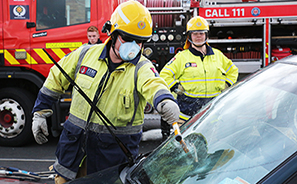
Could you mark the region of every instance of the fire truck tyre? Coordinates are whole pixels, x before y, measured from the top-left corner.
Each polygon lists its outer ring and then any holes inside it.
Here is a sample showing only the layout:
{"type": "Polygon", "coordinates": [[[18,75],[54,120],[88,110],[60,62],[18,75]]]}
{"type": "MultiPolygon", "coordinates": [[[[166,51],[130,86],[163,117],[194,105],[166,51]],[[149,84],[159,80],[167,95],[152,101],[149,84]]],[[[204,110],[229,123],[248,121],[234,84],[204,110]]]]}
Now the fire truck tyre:
{"type": "Polygon", "coordinates": [[[24,145],[29,142],[33,141],[33,135],[31,131],[32,117],[31,113],[34,103],[34,98],[32,94],[25,90],[20,88],[4,88],[0,90],[0,146],[20,146],[24,145]]]}

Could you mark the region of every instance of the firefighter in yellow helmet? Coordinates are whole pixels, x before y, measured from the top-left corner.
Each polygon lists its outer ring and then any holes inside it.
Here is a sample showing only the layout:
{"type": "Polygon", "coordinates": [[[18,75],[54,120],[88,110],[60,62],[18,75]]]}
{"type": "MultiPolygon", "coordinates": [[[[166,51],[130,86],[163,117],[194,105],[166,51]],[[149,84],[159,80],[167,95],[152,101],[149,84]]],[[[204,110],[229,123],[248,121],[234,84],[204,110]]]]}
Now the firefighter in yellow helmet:
{"type": "Polygon", "coordinates": [[[190,117],[197,113],[200,108],[222,92],[225,88],[232,85],[237,81],[238,75],[238,68],[219,50],[211,47],[207,42],[209,31],[209,26],[207,21],[202,17],[196,16],[187,21],[187,38],[184,46],[184,50],[176,54],[164,67],[160,72],[160,76],[164,78],[170,89],[177,94],[177,101],[180,108],[180,119],[185,121],[190,117]]]}
{"type": "MultiPolygon", "coordinates": [[[[108,32],[109,37],[105,43],[93,45],[82,46],[60,60],[59,64],[97,106],[116,128],[107,125],[129,150],[135,158],[138,154],[138,150],[142,135],[142,129],[144,113],[146,102],[153,104],[164,120],[171,124],[179,119],[179,108],[166,83],[160,76],[150,61],[141,54],[141,49],[145,41],[152,36],[152,20],[149,11],[137,1],[129,1],[119,5],[104,26],[102,32],[108,32]],[[84,57],[80,56],[85,53],[84,57]]],[[[65,121],[56,152],[57,159],[54,165],[54,169],[57,174],[56,183],[62,183],[76,178],[81,163],[86,155],[87,175],[128,161],[127,153],[124,153],[101,119],[93,111],[88,103],[77,91],[73,89],[72,100],[69,118],[65,121]]],[[[45,119],[53,113],[51,109],[52,105],[70,84],[55,65],[50,70],[49,75],[39,93],[33,109],[33,121],[32,130],[37,143],[42,144],[46,142],[48,133],[45,119]]]]}

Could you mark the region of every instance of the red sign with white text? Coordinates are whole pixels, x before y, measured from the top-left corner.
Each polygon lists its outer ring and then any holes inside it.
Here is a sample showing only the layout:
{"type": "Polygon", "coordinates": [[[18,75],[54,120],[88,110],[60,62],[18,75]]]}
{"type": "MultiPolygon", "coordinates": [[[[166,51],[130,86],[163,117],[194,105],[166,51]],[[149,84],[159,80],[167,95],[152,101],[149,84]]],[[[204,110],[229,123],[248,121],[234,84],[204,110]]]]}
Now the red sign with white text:
{"type": "Polygon", "coordinates": [[[201,16],[207,19],[229,18],[257,18],[278,17],[283,17],[296,16],[297,14],[297,4],[293,4],[295,5],[280,5],[276,6],[270,5],[272,6],[256,6],[234,7],[212,7],[202,8],[204,7],[199,8],[199,16],[201,16]]]}
{"type": "Polygon", "coordinates": [[[13,5],[17,4],[20,5],[29,5],[30,1],[28,0],[11,0],[9,1],[10,3],[8,4],[13,5]]]}

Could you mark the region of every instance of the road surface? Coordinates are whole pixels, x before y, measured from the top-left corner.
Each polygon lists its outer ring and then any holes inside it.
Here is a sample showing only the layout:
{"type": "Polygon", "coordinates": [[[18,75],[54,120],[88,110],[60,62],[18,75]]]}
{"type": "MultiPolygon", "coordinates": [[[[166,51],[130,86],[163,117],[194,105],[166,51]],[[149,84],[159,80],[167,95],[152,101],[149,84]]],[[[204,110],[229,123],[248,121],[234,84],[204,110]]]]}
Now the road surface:
{"type": "MultiPolygon", "coordinates": [[[[13,167],[28,171],[35,172],[40,172],[49,171],[48,168],[54,163],[55,159],[55,151],[58,140],[57,138],[50,137],[49,142],[43,145],[39,145],[35,143],[30,144],[23,147],[0,147],[1,154],[0,159],[0,166],[9,167],[13,167]]],[[[155,137],[156,133],[153,133],[149,136],[154,136],[149,138],[152,141],[142,141],[140,145],[140,153],[146,153],[151,151],[155,148],[161,143],[160,136],[155,137]]],[[[51,184],[55,184],[53,179],[40,180],[41,183],[51,184]]]]}

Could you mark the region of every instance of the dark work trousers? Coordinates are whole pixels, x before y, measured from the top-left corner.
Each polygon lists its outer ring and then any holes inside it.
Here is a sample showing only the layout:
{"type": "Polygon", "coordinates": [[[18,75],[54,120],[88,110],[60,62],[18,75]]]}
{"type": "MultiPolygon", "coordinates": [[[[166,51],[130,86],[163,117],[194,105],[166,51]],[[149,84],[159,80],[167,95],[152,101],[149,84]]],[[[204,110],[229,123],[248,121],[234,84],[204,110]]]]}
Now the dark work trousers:
{"type": "MultiPolygon", "coordinates": [[[[87,155],[87,175],[113,166],[129,161],[123,152],[120,147],[111,134],[95,133],[97,132],[88,131],[87,138],[87,143],[85,140],[84,130],[66,120],[58,145],[57,144],[56,156],[60,164],[54,168],[57,173],[67,179],[74,179],[79,168],[79,166],[84,156],[87,155]],[[86,151],[83,149],[85,146],[86,142],[86,151]]],[[[121,141],[130,151],[135,159],[138,155],[139,147],[140,140],[141,142],[142,132],[130,135],[116,135],[121,141]]]]}
{"type": "Polygon", "coordinates": [[[84,130],[81,128],[73,124],[68,120],[66,120],[63,126],[63,130],[60,136],[60,137],[55,154],[58,160],[58,165],[54,166],[55,171],[61,176],[67,179],[74,179],[76,176],[77,171],[78,173],[80,163],[85,155],[85,150],[83,149],[84,141],[85,141],[84,130]]]}
{"type": "Polygon", "coordinates": [[[181,112],[189,116],[192,116],[196,114],[202,107],[204,105],[209,102],[212,98],[194,98],[186,96],[184,94],[182,95],[178,95],[177,97],[177,101],[181,112]]]}
{"type": "MultiPolygon", "coordinates": [[[[87,155],[87,173],[88,175],[95,172],[114,166],[115,166],[128,161],[126,156],[114,138],[111,134],[102,133],[98,133],[90,131],[88,133],[88,138],[86,151],[87,155]]],[[[130,135],[121,135],[117,134],[117,136],[121,141],[130,151],[135,159],[138,154],[139,149],[139,145],[142,136],[142,132],[130,135]]]]}

